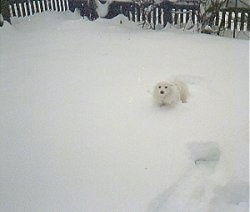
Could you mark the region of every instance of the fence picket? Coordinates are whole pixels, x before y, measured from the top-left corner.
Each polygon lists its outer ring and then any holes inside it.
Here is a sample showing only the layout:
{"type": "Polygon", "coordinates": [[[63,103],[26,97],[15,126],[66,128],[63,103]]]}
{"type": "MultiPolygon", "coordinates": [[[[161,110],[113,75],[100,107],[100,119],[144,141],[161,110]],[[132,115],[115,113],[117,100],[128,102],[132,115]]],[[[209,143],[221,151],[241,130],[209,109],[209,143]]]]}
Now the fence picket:
{"type": "Polygon", "coordinates": [[[63,0],[65,1],[66,9],[67,10],[69,10],[68,0],[63,0]]]}
{"type": "Polygon", "coordinates": [[[45,9],[45,7],[44,0],[41,0],[40,3],[41,12],[47,11],[45,9]]]}
{"type": "Polygon", "coordinates": [[[12,17],[17,16],[15,14],[14,5],[12,4],[9,5],[10,16],[12,17]]]}
{"type": "Polygon", "coordinates": [[[250,12],[248,12],[247,25],[247,30],[250,31],[250,12]]]}
{"type": "Polygon", "coordinates": [[[32,12],[34,14],[35,14],[37,10],[36,9],[36,5],[35,1],[31,0],[32,12]]]}
{"type": "Polygon", "coordinates": [[[135,4],[131,5],[131,9],[130,7],[132,16],[132,20],[134,23],[136,19],[135,16],[135,7],[136,9],[135,4]]]}
{"type": "Polygon", "coordinates": [[[161,25],[162,23],[162,11],[160,7],[157,7],[157,24],[161,25]]]}
{"type": "Polygon", "coordinates": [[[52,9],[52,7],[51,0],[47,0],[46,3],[47,1],[47,7],[50,12],[52,9]]]}
{"type": "Polygon", "coordinates": [[[223,10],[222,17],[220,25],[220,28],[225,28],[226,26],[226,14],[223,10]]]}
{"type": "Polygon", "coordinates": [[[58,0],[56,0],[57,10],[59,13],[60,9],[60,1],[58,0]]]}
{"type": "Polygon", "coordinates": [[[22,12],[22,10],[21,3],[17,3],[17,7],[19,11],[19,17],[23,17],[22,12]]]}
{"type": "Polygon", "coordinates": [[[61,11],[65,11],[64,0],[61,0],[61,11]]]}
{"type": "Polygon", "coordinates": [[[42,0],[40,0],[39,2],[38,0],[39,13],[40,13],[44,12],[42,2],[42,0]]]}
{"type": "Polygon", "coordinates": [[[41,2],[40,1],[36,1],[37,11],[37,13],[41,13],[42,12],[41,9],[41,5],[40,7],[41,2]]]}
{"type": "Polygon", "coordinates": [[[24,7],[24,3],[22,0],[19,4],[21,14],[21,18],[22,17],[26,16],[24,7]]]}
{"type": "Polygon", "coordinates": [[[25,16],[28,16],[27,5],[26,1],[23,2],[24,12],[25,16]]]}
{"type": "Polygon", "coordinates": [[[235,16],[234,17],[234,30],[237,30],[238,26],[238,12],[234,12],[235,16]]]}
{"type": "Polygon", "coordinates": [[[196,15],[196,11],[194,10],[192,10],[192,22],[195,24],[197,21],[196,17],[197,19],[196,15]]]}
{"type": "Polygon", "coordinates": [[[228,29],[231,29],[232,23],[232,12],[230,11],[228,15],[228,29]]]}
{"type": "Polygon", "coordinates": [[[136,18],[137,22],[140,22],[140,15],[141,17],[140,9],[137,5],[135,9],[136,9],[136,18]]]}
{"type": "Polygon", "coordinates": [[[61,10],[61,6],[60,2],[61,4],[60,0],[56,0],[57,6],[57,11],[60,12],[61,10]]]}
{"type": "Polygon", "coordinates": [[[15,2],[13,6],[14,10],[15,16],[19,17],[18,16],[17,6],[15,2]]]}
{"type": "Polygon", "coordinates": [[[56,5],[55,0],[51,0],[52,4],[51,3],[52,7],[52,10],[54,11],[58,10],[56,8],[56,5]]]}
{"type": "Polygon", "coordinates": [[[245,13],[241,13],[240,22],[240,31],[243,31],[244,29],[244,25],[245,13]]]}
{"type": "Polygon", "coordinates": [[[62,11],[67,11],[65,9],[64,0],[61,0],[61,3],[62,11]]]}
{"type": "Polygon", "coordinates": [[[144,21],[146,20],[145,14],[142,10],[144,9],[141,8],[141,21],[145,22],[144,21]]]}
{"type": "Polygon", "coordinates": [[[189,11],[185,11],[187,12],[185,18],[185,22],[188,23],[190,14],[190,9],[189,11]]]}
{"type": "Polygon", "coordinates": [[[220,16],[219,12],[217,12],[215,16],[215,26],[219,26],[220,16]]]}
{"type": "Polygon", "coordinates": [[[184,9],[182,9],[180,10],[181,14],[180,12],[180,18],[179,16],[180,20],[180,23],[183,23],[184,25],[184,9]]]}
{"type": "Polygon", "coordinates": [[[35,5],[34,3],[35,7],[35,12],[38,13],[40,12],[39,6],[39,2],[35,0],[34,1],[35,5]]]}
{"type": "Polygon", "coordinates": [[[44,11],[48,11],[48,7],[47,0],[43,0],[43,3],[44,11]]]}
{"type": "Polygon", "coordinates": [[[148,21],[148,23],[151,23],[152,17],[151,18],[151,13],[147,14],[147,17],[146,17],[148,21]]]}
{"type": "Polygon", "coordinates": [[[30,16],[31,14],[29,2],[30,1],[26,0],[25,5],[26,3],[26,12],[27,16],[30,16]]]}
{"type": "Polygon", "coordinates": [[[15,4],[17,13],[18,18],[19,17],[21,17],[21,10],[19,4],[19,2],[15,4]]]}
{"type": "Polygon", "coordinates": [[[152,19],[153,25],[153,29],[155,29],[156,23],[156,8],[154,8],[152,12],[152,19]]]}

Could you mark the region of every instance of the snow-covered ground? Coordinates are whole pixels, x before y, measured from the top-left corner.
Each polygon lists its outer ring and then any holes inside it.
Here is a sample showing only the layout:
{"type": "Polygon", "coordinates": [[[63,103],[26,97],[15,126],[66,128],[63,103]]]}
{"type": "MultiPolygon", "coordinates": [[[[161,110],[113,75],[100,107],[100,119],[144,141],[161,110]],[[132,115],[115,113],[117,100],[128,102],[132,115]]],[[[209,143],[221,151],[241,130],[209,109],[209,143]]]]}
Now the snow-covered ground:
{"type": "Polygon", "coordinates": [[[47,211],[122,212],[162,211],[173,212],[215,212],[228,211],[235,212],[248,211],[249,198],[248,193],[249,154],[248,137],[248,101],[249,41],[225,38],[171,29],[157,31],[145,30],[120,15],[112,20],[99,19],[93,22],[84,20],[75,13],[45,13],[27,18],[13,19],[13,26],[6,23],[0,30],[0,96],[1,100],[0,121],[0,211],[33,212],[47,211]],[[186,104],[179,104],[175,107],[159,107],[153,104],[152,93],[155,83],[177,77],[188,84],[191,95],[186,104]]]}

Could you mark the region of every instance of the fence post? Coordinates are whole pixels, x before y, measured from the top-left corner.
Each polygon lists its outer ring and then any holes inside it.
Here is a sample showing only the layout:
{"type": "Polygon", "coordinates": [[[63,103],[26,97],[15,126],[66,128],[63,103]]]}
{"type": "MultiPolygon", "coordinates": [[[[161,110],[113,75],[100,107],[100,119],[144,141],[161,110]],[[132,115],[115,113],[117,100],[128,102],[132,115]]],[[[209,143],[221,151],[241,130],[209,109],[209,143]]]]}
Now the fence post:
{"type": "Polygon", "coordinates": [[[232,29],[231,28],[232,14],[232,11],[229,11],[228,20],[228,29],[232,29]]]}
{"type": "Polygon", "coordinates": [[[215,26],[218,26],[219,24],[219,16],[220,18],[219,12],[216,12],[215,19],[215,26]]]}
{"type": "Polygon", "coordinates": [[[220,26],[221,24],[221,28],[222,26],[225,30],[226,24],[226,11],[223,11],[222,14],[222,18],[220,26]]]}
{"type": "Polygon", "coordinates": [[[39,2],[35,0],[34,0],[36,9],[36,13],[37,13],[41,12],[39,10],[39,2]]]}
{"type": "Polygon", "coordinates": [[[162,22],[161,18],[162,14],[161,7],[157,6],[158,10],[158,24],[162,24],[162,22]]]}
{"type": "Polygon", "coordinates": [[[145,22],[146,18],[145,16],[144,7],[140,7],[141,19],[142,22],[145,22]]]}
{"type": "Polygon", "coordinates": [[[188,23],[190,14],[190,10],[188,11],[187,9],[186,12],[185,22],[188,23]]]}
{"type": "Polygon", "coordinates": [[[195,17],[196,19],[196,12],[193,8],[192,10],[192,20],[193,24],[196,24],[195,17]]]}
{"type": "Polygon", "coordinates": [[[148,22],[149,23],[151,23],[151,12],[149,12],[149,13],[145,15],[147,16],[146,19],[148,22]]]}
{"type": "Polygon", "coordinates": [[[183,7],[180,11],[180,23],[183,24],[184,24],[184,11],[183,7]]]}
{"type": "Polygon", "coordinates": [[[241,12],[241,16],[240,23],[241,21],[240,26],[240,30],[243,31],[244,29],[244,22],[245,16],[245,12],[241,12]]]}
{"type": "Polygon", "coordinates": [[[141,17],[140,8],[136,3],[136,12],[137,18],[137,22],[140,22],[140,15],[141,17]]]}
{"type": "Polygon", "coordinates": [[[156,8],[155,6],[152,12],[153,12],[153,29],[155,29],[156,23],[156,8]]]}
{"type": "Polygon", "coordinates": [[[179,14],[176,8],[173,8],[175,9],[171,11],[174,13],[174,24],[175,26],[178,22],[179,16],[179,14]]]}
{"type": "Polygon", "coordinates": [[[236,34],[238,21],[238,13],[239,12],[235,11],[234,24],[233,37],[234,38],[236,38],[236,34]]]}
{"type": "Polygon", "coordinates": [[[222,18],[221,22],[219,26],[219,29],[217,35],[220,35],[220,32],[222,28],[225,28],[225,21],[226,13],[224,10],[222,13],[222,18]]]}
{"type": "Polygon", "coordinates": [[[250,31],[250,12],[249,10],[248,15],[247,26],[247,30],[250,31]]]}
{"type": "Polygon", "coordinates": [[[131,9],[132,17],[132,21],[135,22],[135,16],[136,10],[136,6],[135,2],[132,6],[131,4],[131,8],[129,9],[131,9]]]}
{"type": "Polygon", "coordinates": [[[27,15],[26,13],[27,16],[31,15],[31,13],[29,5],[29,1],[27,0],[25,0],[26,6],[26,11],[27,15]]]}

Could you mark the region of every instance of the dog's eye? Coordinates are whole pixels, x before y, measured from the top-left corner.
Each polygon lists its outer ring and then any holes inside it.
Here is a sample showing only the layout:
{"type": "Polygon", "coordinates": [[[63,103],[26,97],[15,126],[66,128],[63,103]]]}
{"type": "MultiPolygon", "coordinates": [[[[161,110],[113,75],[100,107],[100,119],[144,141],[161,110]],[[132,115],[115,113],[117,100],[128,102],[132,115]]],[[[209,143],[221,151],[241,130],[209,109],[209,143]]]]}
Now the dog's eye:
{"type": "Polygon", "coordinates": [[[165,86],[165,90],[166,89],[169,87],[165,86]]]}
{"type": "Polygon", "coordinates": [[[161,89],[161,86],[157,87],[160,89],[161,89]]]}

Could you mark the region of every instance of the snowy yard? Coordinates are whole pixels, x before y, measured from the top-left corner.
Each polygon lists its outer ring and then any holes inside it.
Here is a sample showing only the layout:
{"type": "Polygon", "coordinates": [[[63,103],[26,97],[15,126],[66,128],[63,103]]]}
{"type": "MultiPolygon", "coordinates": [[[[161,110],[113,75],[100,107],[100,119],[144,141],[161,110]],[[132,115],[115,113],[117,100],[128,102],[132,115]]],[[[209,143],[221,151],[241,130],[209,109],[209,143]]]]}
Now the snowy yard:
{"type": "Polygon", "coordinates": [[[0,121],[0,211],[9,212],[79,211],[90,212],[221,212],[247,212],[249,200],[248,191],[249,154],[248,135],[248,101],[249,41],[232,39],[181,31],[170,28],[157,31],[142,29],[122,16],[109,20],[101,19],[91,22],[75,14],[67,12],[61,13],[46,12],[42,14],[20,19],[12,19],[13,25],[6,23],[0,30],[0,96],[1,100],[0,121]],[[153,104],[152,97],[153,87],[159,81],[175,78],[185,81],[188,85],[191,95],[186,104],[179,103],[175,108],[159,107],[153,104]]]}

